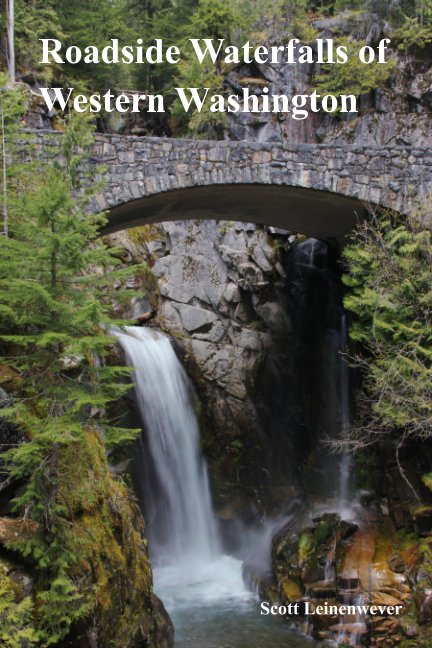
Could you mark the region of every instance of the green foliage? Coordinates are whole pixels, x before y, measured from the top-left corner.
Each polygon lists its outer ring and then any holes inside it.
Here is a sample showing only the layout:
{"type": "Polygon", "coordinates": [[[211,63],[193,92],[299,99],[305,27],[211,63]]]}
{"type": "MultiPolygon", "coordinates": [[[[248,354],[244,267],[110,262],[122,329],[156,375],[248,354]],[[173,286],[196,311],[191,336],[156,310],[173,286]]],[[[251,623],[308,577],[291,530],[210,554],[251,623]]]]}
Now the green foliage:
{"type": "Polygon", "coordinates": [[[415,0],[411,11],[405,17],[404,23],[399,29],[394,32],[393,38],[398,44],[399,48],[404,50],[413,47],[422,48],[432,43],[432,0],[415,0]]]}
{"type": "Polygon", "coordinates": [[[84,444],[88,435],[98,429],[109,449],[135,438],[137,431],[118,428],[107,419],[107,406],[129,388],[120,379],[130,376],[127,368],[109,366],[106,359],[114,343],[106,329],[112,324],[109,314],[110,288],[116,280],[132,271],[117,271],[118,260],[114,250],[95,240],[104,217],[89,217],[84,211],[95,185],[89,177],[79,185],[77,171],[83,162],[92,139],[89,122],[74,114],[70,117],[62,143],[63,163],[9,166],[9,235],[0,236],[0,362],[13,368],[20,377],[20,388],[12,404],[2,410],[2,416],[27,432],[30,441],[11,450],[5,456],[11,475],[25,481],[26,487],[15,501],[16,510],[38,525],[42,532],[18,543],[17,549],[36,563],[45,585],[38,592],[39,625],[45,646],[55,643],[66,635],[71,625],[89,611],[89,601],[73,577],[73,569],[79,560],[79,550],[68,537],[70,512],[64,498],[59,496],[64,468],[61,462],[65,449],[76,443],[84,444]]]}
{"type": "Polygon", "coordinates": [[[386,215],[359,226],[353,242],[345,249],[346,273],[343,278],[347,289],[345,307],[357,316],[349,333],[354,341],[361,344],[364,351],[358,361],[364,370],[364,385],[359,427],[353,433],[358,445],[371,443],[386,435],[391,435],[402,444],[406,438],[431,439],[432,386],[432,248],[430,211],[421,215],[411,216],[404,219],[386,215]]]}
{"type": "Polygon", "coordinates": [[[20,68],[26,71],[30,70],[37,69],[40,58],[41,49],[39,39],[42,38],[57,38],[62,39],[64,35],[61,23],[61,14],[59,14],[56,0],[15,0],[15,43],[17,55],[17,63],[20,68]]]}
{"type": "MultiPolygon", "coordinates": [[[[226,113],[211,113],[207,103],[201,113],[193,109],[186,115],[176,95],[175,86],[209,88],[209,94],[223,94],[226,75],[230,70],[219,61],[214,65],[209,61],[200,66],[191,50],[189,38],[224,38],[230,43],[239,44],[249,40],[255,46],[270,39],[274,33],[280,33],[278,40],[282,43],[292,37],[297,37],[308,43],[317,36],[311,24],[312,15],[340,11],[348,7],[355,14],[374,15],[398,24],[406,13],[407,21],[413,21],[412,29],[421,35],[428,28],[430,0],[417,3],[417,9],[409,11],[410,0],[393,1],[390,6],[381,0],[351,1],[337,0],[333,8],[329,1],[303,0],[252,0],[141,0],[99,0],[96,4],[81,0],[50,0],[46,2],[17,0],[17,63],[21,70],[33,69],[51,83],[66,87],[73,86],[79,91],[134,90],[163,93],[168,106],[169,122],[163,124],[175,134],[186,134],[202,137],[221,137],[226,124],[226,113]],[[158,65],[140,64],[123,65],[89,64],[39,66],[41,46],[38,38],[58,37],[65,47],[75,45],[82,49],[90,44],[102,49],[114,37],[119,38],[121,44],[135,44],[138,38],[142,38],[144,46],[152,44],[155,38],[161,38],[166,46],[177,44],[184,54],[178,66],[164,63],[158,65]],[[420,20],[421,30],[416,29],[420,20]]],[[[364,94],[386,82],[394,68],[394,63],[364,65],[357,60],[357,50],[363,43],[346,41],[351,55],[349,64],[325,66],[318,80],[318,88],[321,92],[364,94]]]]}
{"type": "MultiPolygon", "coordinates": [[[[123,18],[131,31],[131,37],[136,38],[140,37],[149,44],[157,38],[163,39],[164,44],[168,46],[174,45],[179,46],[182,39],[185,27],[189,22],[197,4],[197,0],[144,0],[140,2],[133,0],[126,0],[127,15],[123,18]]],[[[133,67],[133,81],[135,87],[151,91],[158,91],[165,90],[169,93],[173,86],[173,78],[176,74],[176,66],[165,63],[155,66],[145,64],[133,67]]]]}
{"type": "Polygon", "coordinates": [[[236,0],[236,4],[247,20],[247,32],[242,40],[250,40],[257,46],[267,41],[273,41],[276,34],[280,35],[277,41],[281,43],[288,41],[291,37],[296,37],[307,43],[316,37],[316,31],[311,24],[311,11],[324,11],[329,9],[327,0],[316,2],[312,0],[236,0]]]}
{"type": "Polygon", "coordinates": [[[298,556],[299,564],[301,565],[312,556],[315,550],[316,546],[315,535],[311,532],[307,531],[303,531],[299,537],[298,550],[298,556]]]}
{"type": "Polygon", "coordinates": [[[236,27],[241,26],[241,16],[238,12],[236,6],[232,3],[221,0],[199,0],[198,5],[190,20],[188,27],[191,33],[191,37],[199,38],[202,37],[217,39],[225,38],[230,43],[234,31],[236,27]]]}
{"type": "MultiPolygon", "coordinates": [[[[210,113],[208,101],[200,112],[192,107],[186,114],[179,99],[175,99],[171,109],[171,125],[175,133],[179,134],[186,132],[189,136],[193,135],[199,137],[220,137],[226,124],[226,113],[210,113]]],[[[190,88],[197,88],[201,97],[205,94],[203,88],[209,88],[209,96],[215,93],[224,94],[224,79],[223,74],[219,73],[209,59],[201,65],[194,55],[188,55],[179,65],[177,82],[179,87],[190,88]]]]}
{"type": "MultiPolygon", "coordinates": [[[[226,2],[222,0],[199,0],[198,5],[195,12],[183,29],[181,49],[185,54],[178,66],[174,85],[181,87],[209,88],[209,94],[224,94],[224,71],[220,60],[213,64],[210,57],[200,65],[189,43],[189,38],[199,38],[226,39],[227,44],[235,42],[235,34],[240,33],[246,24],[246,17],[233,2],[226,2]]],[[[173,128],[175,132],[187,130],[191,134],[198,136],[221,136],[226,122],[226,113],[211,113],[207,101],[201,113],[194,108],[186,114],[178,98],[173,104],[171,111],[173,128]]]]}
{"type": "Polygon", "coordinates": [[[9,225],[9,202],[10,184],[16,185],[16,178],[19,167],[22,166],[14,162],[14,157],[18,149],[26,146],[28,138],[24,137],[22,132],[21,123],[22,116],[24,112],[24,93],[20,90],[16,91],[11,89],[7,86],[8,78],[6,73],[0,73],[0,129],[1,149],[0,153],[1,157],[0,161],[2,180],[2,190],[0,194],[0,207],[2,218],[2,222],[1,227],[3,234],[7,236],[9,225]]]}
{"type": "MultiPolygon", "coordinates": [[[[170,122],[161,118],[161,127],[175,133],[219,138],[227,122],[225,113],[210,113],[207,105],[201,113],[195,111],[185,114],[176,96],[175,87],[209,87],[211,94],[224,93],[224,80],[229,69],[223,69],[220,63],[199,65],[188,46],[188,38],[226,38],[230,43],[239,44],[249,40],[255,46],[271,39],[278,33],[278,42],[282,43],[292,37],[299,37],[305,44],[317,36],[310,22],[319,14],[336,14],[347,9],[352,15],[363,36],[370,31],[368,25],[371,20],[379,26],[384,20],[399,28],[392,37],[398,40],[401,48],[427,45],[432,39],[432,0],[392,0],[391,4],[383,0],[325,0],[183,0],[99,0],[95,3],[78,0],[16,0],[16,40],[18,71],[36,73],[39,80],[46,79],[51,85],[72,86],[83,92],[102,92],[108,88],[115,90],[138,90],[142,92],[160,92],[165,95],[170,122]],[[122,44],[135,44],[139,37],[145,46],[152,44],[155,38],[161,38],[166,46],[177,44],[185,53],[179,65],[121,64],[117,65],[95,64],[59,65],[39,66],[41,47],[39,38],[52,37],[60,39],[65,46],[76,45],[82,48],[92,44],[101,49],[117,36],[122,44]]],[[[348,64],[325,66],[318,82],[318,90],[326,92],[364,94],[384,84],[394,70],[394,63],[365,65],[359,62],[355,52],[348,64]]],[[[361,41],[346,41],[351,54],[362,45],[361,41]]],[[[102,114],[101,120],[107,122],[108,116],[102,114]]]]}
{"type": "MultiPolygon", "coordinates": [[[[56,6],[64,36],[62,41],[65,47],[75,45],[83,49],[89,45],[95,45],[101,49],[110,43],[110,39],[117,38],[122,42],[128,42],[141,36],[133,30],[127,17],[127,8],[125,3],[120,0],[113,2],[109,0],[100,0],[96,3],[85,0],[56,0],[56,6]]],[[[66,67],[65,78],[80,88],[102,91],[110,87],[125,89],[130,85],[133,79],[131,67],[127,64],[109,65],[102,62],[96,64],[81,64],[66,67]]]]}
{"type": "Polygon", "coordinates": [[[335,13],[347,10],[352,11],[362,11],[375,14],[379,17],[390,21],[392,25],[397,25],[407,15],[411,14],[416,0],[393,0],[390,2],[387,0],[335,0],[333,9],[335,13]]]}
{"type": "Polygon", "coordinates": [[[35,646],[38,642],[38,634],[34,628],[32,622],[33,602],[30,596],[17,597],[16,587],[12,581],[7,575],[3,573],[0,566],[0,644],[6,648],[18,648],[35,646]]]}
{"type": "Polygon", "coordinates": [[[432,492],[432,473],[430,473],[422,476],[422,480],[426,487],[432,492]]]}
{"type": "Polygon", "coordinates": [[[346,9],[351,10],[361,8],[364,4],[364,0],[335,0],[334,5],[334,11],[337,13],[346,10],[346,9]]]}
{"type": "Polygon", "coordinates": [[[396,68],[396,62],[394,58],[389,58],[387,63],[381,63],[373,62],[369,64],[365,64],[359,59],[358,52],[365,43],[361,41],[352,41],[347,38],[335,39],[335,45],[342,45],[347,48],[348,60],[346,64],[336,65],[324,65],[322,73],[317,78],[317,91],[321,94],[335,94],[338,96],[342,94],[350,94],[359,95],[366,94],[379,87],[384,85],[396,68]]]}

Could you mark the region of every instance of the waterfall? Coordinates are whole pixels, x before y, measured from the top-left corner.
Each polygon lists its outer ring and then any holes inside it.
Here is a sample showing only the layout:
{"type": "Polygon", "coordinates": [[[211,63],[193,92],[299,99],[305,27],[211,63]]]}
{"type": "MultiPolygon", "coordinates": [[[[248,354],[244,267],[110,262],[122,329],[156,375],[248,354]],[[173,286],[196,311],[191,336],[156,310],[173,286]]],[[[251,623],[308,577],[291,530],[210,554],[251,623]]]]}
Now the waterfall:
{"type": "MultiPolygon", "coordinates": [[[[342,312],[341,323],[339,358],[339,407],[340,433],[342,437],[347,433],[350,423],[349,384],[349,369],[345,355],[347,351],[347,331],[346,314],[342,312]]],[[[351,456],[344,450],[341,457],[339,468],[339,508],[341,513],[349,506],[351,471],[352,467],[351,456]]]]}
{"type": "MultiPolygon", "coordinates": [[[[134,370],[135,395],[143,425],[139,456],[141,480],[144,485],[146,528],[152,560],[155,591],[162,599],[175,626],[177,648],[195,647],[206,648],[231,644],[232,635],[246,633],[250,638],[250,629],[261,620],[255,609],[255,595],[248,591],[243,581],[241,560],[223,554],[220,548],[218,531],[212,507],[206,466],[199,450],[199,430],[191,399],[191,387],[187,376],[172,347],[168,337],[151,329],[138,327],[126,327],[111,331],[118,339],[124,351],[127,362],[134,370]]],[[[278,631],[271,626],[267,645],[258,636],[256,646],[275,645],[273,634],[278,631]]]]}
{"type": "Polygon", "coordinates": [[[126,327],[114,331],[124,351],[128,364],[133,367],[136,399],[145,430],[145,442],[143,471],[147,473],[144,477],[146,499],[151,505],[147,528],[152,556],[157,563],[176,563],[181,559],[183,564],[189,562],[208,561],[218,549],[218,537],[215,518],[213,514],[206,466],[199,449],[199,431],[195,414],[190,398],[191,390],[188,378],[167,337],[153,330],[139,327],[126,327]]]}

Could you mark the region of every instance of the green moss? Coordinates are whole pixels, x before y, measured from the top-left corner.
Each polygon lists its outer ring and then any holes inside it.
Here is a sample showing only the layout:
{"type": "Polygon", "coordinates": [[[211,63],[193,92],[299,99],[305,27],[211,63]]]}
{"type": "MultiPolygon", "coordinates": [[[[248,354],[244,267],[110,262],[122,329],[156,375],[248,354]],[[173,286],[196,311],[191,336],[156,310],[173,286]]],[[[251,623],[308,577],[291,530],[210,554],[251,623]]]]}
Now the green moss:
{"type": "Polygon", "coordinates": [[[302,598],[303,594],[303,589],[299,583],[291,579],[284,579],[281,584],[281,593],[283,596],[285,601],[289,602],[293,602],[298,601],[302,598]]]}
{"type": "Polygon", "coordinates": [[[326,541],[332,534],[334,530],[334,522],[330,519],[326,519],[324,520],[320,520],[315,529],[315,535],[316,541],[320,544],[326,541]]]}
{"type": "Polygon", "coordinates": [[[399,648],[430,648],[431,644],[430,641],[430,637],[426,636],[415,639],[404,639],[398,644],[399,648]]]}
{"type": "Polygon", "coordinates": [[[315,537],[313,533],[308,531],[305,531],[300,534],[298,545],[298,559],[300,564],[303,564],[307,559],[311,557],[314,552],[315,548],[315,537]]]}
{"type": "Polygon", "coordinates": [[[67,447],[64,452],[65,476],[60,494],[67,502],[72,523],[66,536],[73,552],[79,559],[73,568],[73,578],[85,584],[83,590],[95,617],[99,619],[99,637],[105,637],[106,645],[127,645],[127,638],[137,634],[143,621],[143,603],[147,598],[149,605],[152,588],[152,581],[142,518],[130,493],[123,483],[112,478],[106,460],[103,446],[97,434],[89,434],[85,443],[67,447]]]}
{"type": "Polygon", "coordinates": [[[431,473],[424,475],[422,478],[422,480],[426,486],[431,492],[432,490],[432,473],[431,473]]]}
{"type": "Polygon", "coordinates": [[[39,530],[28,537],[22,537],[13,545],[23,553],[30,548],[35,565],[33,571],[35,583],[34,600],[27,597],[21,601],[14,602],[12,586],[6,583],[0,571],[0,591],[6,593],[0,612],[4,627],[13,626],[17,617],[30,636],[38,639],[35,645],[50,645],[66,637],[77,644],[86,633],[90,625],[95,625],[101,645],[127,647],[136,644],[135,638],[144,634],[151,638],[154,623],[153,608],[152,578],[142,517],[130,492],[124,483],[112,477],[107,461],[103,444],[96,430],[89,430],[79,441],[71,442],[59,448],[56,501],[62,514],[51,532],[39,530]]]}

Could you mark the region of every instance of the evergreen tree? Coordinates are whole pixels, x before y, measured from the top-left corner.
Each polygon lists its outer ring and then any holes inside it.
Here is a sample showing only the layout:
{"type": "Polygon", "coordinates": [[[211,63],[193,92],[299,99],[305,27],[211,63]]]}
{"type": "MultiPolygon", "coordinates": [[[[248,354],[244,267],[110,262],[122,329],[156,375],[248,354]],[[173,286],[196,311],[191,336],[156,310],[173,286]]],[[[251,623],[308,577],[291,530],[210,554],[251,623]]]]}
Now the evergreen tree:
{"type": "Polygon", "coordinates": [[[335,39],[335,45],[342,45],[346,47],[348,58],[347,64],[339,65],[326,64],[322,66],[322,72],[316,77],[317,85],[317,89],[320,94],[353,94],[357,96],[368,93],[380,87],[384,86],[386,82],[394,72],[396,67],[396,60],[392,57],[388,58],[386,63],[373,62],[369,64],[365,64],[360,60],[358,53],[365,42],[358,40],[352,41],[346,37],[339,39],[335,39]]]}
{"type": "Polygon", "coordinates": [[[412,7],[407,11],[403,25],[399,29],[395,31],[393,37],[398,43],[400,49],[421,48],[428,46],[432,41],[432,0],[415,0],[412,7]]]}
{"type": "MultiPolygon", "coordinates": [[[[161,38],[166,46],[179,45],[184,35],[184,30],[196,8],[198,0],[142,0],[138,3],[134,0],[128,0],[127,4],[128,14],[127,23],[133,26],[136,38],[141,37],[146,45],[151,45],[156,38],[161,38]]],[[[172,87],[172,80],[176,73],[176,66],[167,63],[163,63],[156,66],[145,64],[133,67],[133,79],[134,87],[147,91],[169,91],[172,87]]]]}
{"type": "Polygon", "coordinates": [[[41,47],[40,38],[62,38],[63,34],[60,23],[60,16],[56,8],[55,0],[15,0],[15,36],[17,59],[17,63],[21,71],[28,73],[36,70],[46,75],[47,71],[46,67],[42,70],[39,65],[41,57],[41,47]]]}
{"type": "Polygon", "coordinates": [[[0,572],[0,644],[6,648],[18,648],[35,646],[38,642],[38,634],[32,626],[32,622],[33,604],[30,596],[26,595],[21,602],[17,603],[15,599],[14,585],[13,581],[4,574],[0,572]]]}
{"type": "Polygon", "coordinates": [[[90,604],[73,578],[73,567],[77,559],[76,544],[68,534],[68,509],[57,491],[62,469],[60,459],[64,447],[83,442],[87,435],[97,433],[102,435],[109,449],[135,438],[136,431],[116,428],[107,417],[107,406],[129,387],[119,382],[130,374],[127,368],[107,365],[106,358],[114,342],[106,330],[112,324],[109,315],[109,287],[122,273],[114,269],[117,263],[114,251],[95,241],[104,217],[89,217],[84,209],[91,194],[84,183],[79,185],[76,172],[92,140],[89,125],[74,114],[69,120],[62,142],[64,164],[21,165],[10,178],[9,236],[0,236],[0,362],[13,368],[20,377],[12,405],[2,409],[2,416],[26,431],[29,441],[6,453],[6,460],[11,475],[25,481],[26,487],[15,502],[17,513],[36,524],[41,531],[27,540],[21,540],[15,548],[35,562],[46,589],[38,594],[37,611],[44,646],[54,643],[66,635],[72,623],[88,612],[90,604]]]}
{"type": "Polygon", "coordinates": [[[22,92],[8,87],[8,78],[6,74],[0,74],[0,114],[1,176],[2,190],[0,194],[0,203],[2,218],[1,229],[4,236],[8,236],[9,224],[9,186],[12,181],[13,177],[17,175],[17,166],[13,161],[15,150],[19,140],[25,140],[20,124],[20,120],[24,110],[24,97],[22,92]]]}
{"type": "Polygon", "coordinates": [[[409,440],[428,440],[432,437],[432,245],[430,211],[404,219],[386,214],[358,227],[353,242],[345,249],[346,271],[344,282],[347,287],[345,306],[356,315],[350,334],[354,341],[361,344],[363,351],[357,359],[364,377],[358,424],[351,432],[347,443],[354,447],[362,447],[387,438],[393,439],[398,450],[409,440]]]}
{"type": "MultiPolygon", "coordinates": [[[[199,0],[196,10],[189,21],[184,27],[183,34],[182,49],[185,53],[184,57],[178,66],[177,74],[174,85],[187,88],[194,87],[200,89],[209,88],[209,94],[224,94],[224,72],[220,59],[213,63],[209,56],[200,64],[190,46],[188,38],[205,38],[214,39],[215,43],[220,39],[226,39],[227,43],[235,43],[234,34],[246,26],[246,18],[235,3],[222,0],[199,0]]],[[[179,132],[186,128],[190,134],[207,137],[221,137],[226,123],[226,113],[211,112],[207,103],[200,112],[194,109],[185,113],[180,101],[176,100],[173,104],[171,112],[174,131],[179,132]]]]}
{"type": "MultiPolygon", "coordinates": [[[[118,38],[121,43],[134,43],[134,39],[139,37],[127,16],[125,3],[121,0],[98,0],[98,2],[89,2],[85,0],[56,0],[55,4],[63,35],[62,42],[65,47],[75,45],[83,49],[90,45],[94,45],[100,49],[111,44],[111,39],[118,38]]],[[[63,78],[79,89],[91,90],[100,92],[109,88],[120,89],[128,89],[132,75],[131,66],[125,64],[111,65],[100,62],[96,64],[85,64],[81,62],[76,65],[68,65],[62,66],[63,78]]]]}

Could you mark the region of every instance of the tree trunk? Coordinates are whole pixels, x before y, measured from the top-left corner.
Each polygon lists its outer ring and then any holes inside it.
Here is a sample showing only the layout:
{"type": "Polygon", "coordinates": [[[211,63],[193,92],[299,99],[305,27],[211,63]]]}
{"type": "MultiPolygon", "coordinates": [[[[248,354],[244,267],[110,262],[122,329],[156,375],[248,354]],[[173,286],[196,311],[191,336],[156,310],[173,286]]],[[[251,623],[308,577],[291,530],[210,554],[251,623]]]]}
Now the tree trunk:
{"type": "Polygon", "coordinates": [[[8,67],[9,79],[11,83],[15,83],[16,78],[15,61],[15,55],[14,32],[15,28],[14,5],[14,0],[8,0],[8,12],[7,10],[8,24],[7,31],[8,37],[8,67]]]}
{"type": "Polygon", "coordinates": [[[2,153],[3,181],[3,232],[4,236],[8,237],[8,211],[7,178],[7,160],[6,153],[5,132],[4,111],[3,102],[1,108],[1,131],[2,153]]]}

